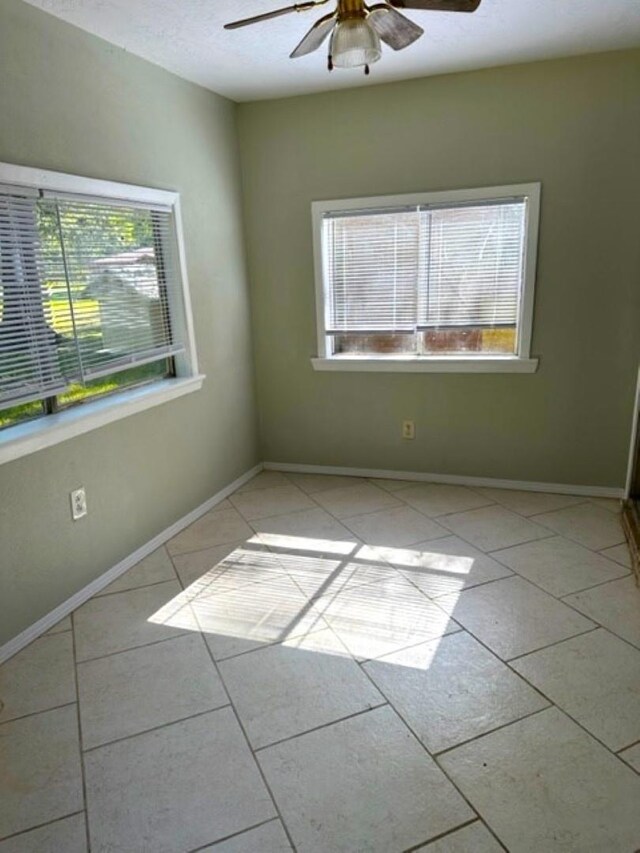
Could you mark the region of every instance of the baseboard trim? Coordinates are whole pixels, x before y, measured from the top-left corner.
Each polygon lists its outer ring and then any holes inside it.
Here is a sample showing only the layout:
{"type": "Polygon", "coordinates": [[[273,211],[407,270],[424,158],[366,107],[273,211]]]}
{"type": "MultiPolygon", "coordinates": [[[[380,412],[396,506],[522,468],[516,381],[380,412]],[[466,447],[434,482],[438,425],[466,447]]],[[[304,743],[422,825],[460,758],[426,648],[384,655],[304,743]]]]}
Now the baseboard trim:
{"type": "Polygon", "coordinates": [[[7,660],[51,628],[64,618],[131,568],[142,559],[150,554],[210,510],[264,469],[260,462],[203,503],[155,536],[37,621],[0,647],[0,664],[7,660]]]}
{"type": "Polygon", "coordinates": [[[323,474],[384,479],[394,479],[455,485],[478,486],[538,492],[543,492],[591,497],[624,498],[625,488],[562,484],[489,478],[460,475],[456,475],[348,467],[300,464],[294,463],[264,462],[264,470],[270,470],[293,473],[323,474]]]}

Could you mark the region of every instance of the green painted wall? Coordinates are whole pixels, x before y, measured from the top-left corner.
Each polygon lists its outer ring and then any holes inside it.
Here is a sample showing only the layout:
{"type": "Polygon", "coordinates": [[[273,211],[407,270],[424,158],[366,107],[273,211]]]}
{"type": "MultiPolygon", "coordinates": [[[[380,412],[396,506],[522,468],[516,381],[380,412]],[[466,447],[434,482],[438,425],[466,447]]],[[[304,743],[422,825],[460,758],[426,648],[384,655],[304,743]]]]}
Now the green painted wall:
{"type": "Polygon", "coordinates": [[[640,216],[640,52],[630,51],[525,65],[240,106],[240,133],[263,458],[270,461],[354,466],[618,487],[624,483],[636,370],[640,356],[640,216]],[[311,200],[525,182],[542,181],[542,215],[532,352],[541,359],[536,375],[314,373],[309,360],[316,348],[310,207],[311,200]],[[399,426],[405,417],[416,420],[417,439],[403,443],[399,426]]]}
{"type": "Polygon", "coordinates": [[[16,0],[0,0],[0,157],[2,161],[175,190],[181,192],[187,257],[201,369],[208,377],[201,391],[0,467],[0,643],[19,632],[258,461],[253,386],[248,293],[242,235],[235,105],[16,0]],[[74,524],[70,519],[68,492],[82,483],[87,488],[89,518],[74,524]]]}

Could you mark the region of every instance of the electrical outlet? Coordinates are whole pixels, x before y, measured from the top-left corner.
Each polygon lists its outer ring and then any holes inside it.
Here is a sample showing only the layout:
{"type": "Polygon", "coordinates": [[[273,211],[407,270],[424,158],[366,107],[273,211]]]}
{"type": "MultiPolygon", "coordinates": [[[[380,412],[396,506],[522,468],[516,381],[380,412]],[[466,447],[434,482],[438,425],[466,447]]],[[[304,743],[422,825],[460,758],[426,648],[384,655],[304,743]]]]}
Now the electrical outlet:
{"type": "Polygon", "coordinates": [[[82,487],[73,491],[70,494],[72,517],[74,521],[82,518],[87,515],[87,506],[86,493],[84,487],[82,487]]]}
{"type": "Polygon", "coordinates": [[[402,438],[409,440],[415,439],[415,422],[411,420],[405,420],[402,424],[402,438]]]}

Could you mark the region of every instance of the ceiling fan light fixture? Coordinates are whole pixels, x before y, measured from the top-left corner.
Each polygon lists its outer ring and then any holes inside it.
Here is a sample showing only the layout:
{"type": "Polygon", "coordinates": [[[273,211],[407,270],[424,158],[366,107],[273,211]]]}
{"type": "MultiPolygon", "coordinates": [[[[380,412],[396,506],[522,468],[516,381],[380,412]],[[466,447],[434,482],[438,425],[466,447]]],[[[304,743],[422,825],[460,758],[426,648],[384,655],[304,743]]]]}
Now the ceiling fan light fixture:
{"type": "Polygon", "coordinates": [[[338,22],[332,35],[330,53],[334,67],[347,68],[352,68],[371,65],[379,60],[381,56],[381,47],[379,38],[376,32],[363,16],[355,18],[349,18],[338,22]]]}

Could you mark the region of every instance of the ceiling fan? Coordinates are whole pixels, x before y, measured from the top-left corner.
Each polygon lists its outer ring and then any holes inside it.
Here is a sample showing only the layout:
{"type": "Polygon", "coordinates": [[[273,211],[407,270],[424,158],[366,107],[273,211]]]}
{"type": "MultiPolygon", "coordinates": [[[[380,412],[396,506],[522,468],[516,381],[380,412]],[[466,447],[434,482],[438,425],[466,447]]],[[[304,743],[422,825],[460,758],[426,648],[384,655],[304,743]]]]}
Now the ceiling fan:
{"type": "MultiPolygon", "coordinates": [[[[423,35],[424,30],[399,12],[397,8],[408,9],[455,12],[474,12],[482,0],[385,0],[369,6],[362,0],[337,0],[336,8],[330,13],[318,19],[291,53],[290,59],[306,55],[318,49],[331,33],[327,66],[331,72],[334,67],[351,68],[364,66],[365,74],[369,74],[369,66],[381,58],[381,40],[396,51],[407,47],[423,35]]],[[[295,12],[304,12],[323,5],[330,0],[306,0],[289,6],[226,24],[224,29],[235,29],[295,12]]]]}

